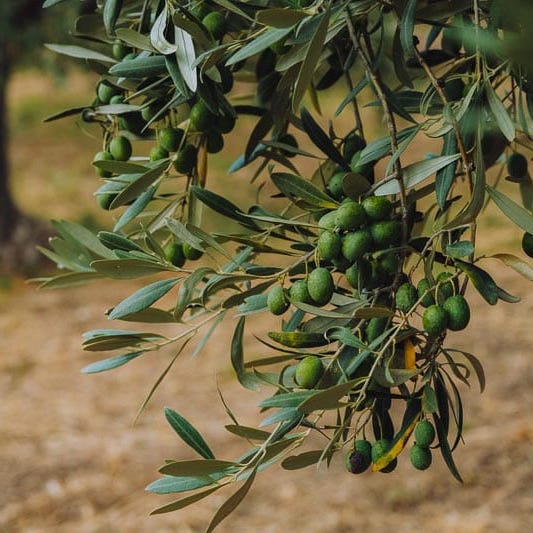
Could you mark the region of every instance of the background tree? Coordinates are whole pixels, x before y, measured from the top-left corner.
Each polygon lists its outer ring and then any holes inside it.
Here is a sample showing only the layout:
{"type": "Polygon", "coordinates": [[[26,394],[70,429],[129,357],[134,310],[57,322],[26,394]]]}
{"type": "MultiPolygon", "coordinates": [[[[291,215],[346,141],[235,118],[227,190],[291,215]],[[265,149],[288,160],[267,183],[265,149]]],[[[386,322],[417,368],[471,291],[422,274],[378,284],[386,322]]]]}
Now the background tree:
{"type": "MultiPolygon", "coordinates": [[[[38,66],[40,62],[42,44],[45,36],[64,34],[67,28],[64,17],[53,17],[42,9],[42,0],[4,0],[0,5],[0,265],[10,269],[23,270],[32,266],[40,258],[35,248],[36,244],[44,244],[49,234],[49,230],[43,221],[38,221],[25,214],[17,207],[10,188],[9,141],[9,122],[7,96],[9,80],[15,69],[31,56],[31,66],[38,66]]],[[[82,13],[95,9],[97,2],[85,0],[75,9],[67,12],[67,19],[78,10],[82,13]]]]}
{"type": "MultiPolygon", "coordinates": [[[[266,413],[258,429],[241,425],[233,412],[227,430],[246,441],[249,450],[232,461],[220,460],[191,423],[170,408],[164,413],[173,429],[202,459],[166,462],[148,490],[164,494],[197,491],[154,512],[176,511],[236,482],[243,484],[213,517],[210,531],[242,501],[259,471],[279,461],[286,470],[329,463],[342,450],[349,473],[392,472],[404,452],[416,470],[429,469],[437,449],[455,479],[462,480],[453,456],[463,433],[463,404],[457,382],[486,381],[479,356],[453,347],[447,333],[465,330],[471,317],[467,290],[475,289],[489,305],[519,300],[497,285],[476,245],[477,223],[489,203],[494,203],[523,237],[523,253],[532,257],[531,179],[528,170],[532,116],[531,66],[525,53],[531,8],[518,0],[511,11],[499,1],[405,1],[227,2],[125,2],[106,0],[100,14],[85,21],[86,40],[107,44],[107,54],[90,47],[52,46],[55,51],[87,60],[101,76],[96,89],[97,98],[82,111],[83,118],[102,125],[102,148],[92,162],[103,183],[95,193],[102,208],[116,213],[113,230],[94,233],[68,221],[54,224],[59,235],[45,253],[67,272],[43,281],[44,287],[61,287],[97,279],[156,278],[111,308],[108,318],[145,324],[137,330],[97,330],[86,333],[83,346],[89,351],[119,350],[123,352],[84,368],[89,374],[117,368],[156,349],[169,349],[173,356],[161,380],[194,336],[204,330],[196,354],[228,315],[238,316],[228,355],[236,375],[243,387],[274,389],[258,406],[266,413]],[[244,208],[210,189],[208,163],[243,115],[255,118],[242,155],[229,170],[249,168],[252,183],[259,180],[257,203],[244,208]],[[249,315],[267,313],[283,317],[272,331],[260,331],[260,343],[271,351],[266,357],[250,358],[243,340],[249,315]],[[360,116],[365,106],[380,107],[387,135],[371,132],[360,116]],[[314,431],[324,439],[322,449],[293,454],[314,431]],[[320,124],[321,90],[335,106],[324,128],[320,124]],[[352,129],[341,133],[335,128],[335,117],[348,110],[353,114],[352,129]],[[213,232],[206,231],[206,207],[227,219],[213,232]],[[172,336],[148,331],[150,322],[175,326],[172,336]],[[235,81],[252,84],[252,96],[244,102],[235,81]],[[419,139],[433,147],[429,158],[415,153],[419,139]],[[308,140],[312,151],[300,149],[297,138],[308,140]],[[150,156],[136,154],[150,141],[150,156]],[[342,90],[331,89],[338,80],[345,84],[342,90]],[[197,263],[205,252],[210,261],[197,263]]],[[[526,259],[503,252],[490,256],[533,281],[533,269],[526,259]]]]}

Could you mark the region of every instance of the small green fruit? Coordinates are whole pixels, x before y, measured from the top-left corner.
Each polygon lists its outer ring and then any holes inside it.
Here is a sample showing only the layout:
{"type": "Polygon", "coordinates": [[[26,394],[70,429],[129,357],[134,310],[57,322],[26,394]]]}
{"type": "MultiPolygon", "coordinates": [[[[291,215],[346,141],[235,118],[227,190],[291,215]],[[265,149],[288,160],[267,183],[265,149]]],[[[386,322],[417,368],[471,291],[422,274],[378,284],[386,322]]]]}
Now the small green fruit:
{"type": "Polygon", "coordinates": [[[323,267],[320,267],[310,272],[307,282],[309,294],[314,303],[318,306],[324,306],[331,300],[334,290],[334,284],[330,271],[323,267]]]}
{"type": "MultiPolygon", "coordinates": [[[[106,151],[101,151],[96,153],[93,159],[93,162],[102,161],[114,161],[114,158],[110,152],[106,151]]],[[[106,178],[111,176],[113,174],[110,172],[96,167],[96,173],[100,176],[106,178]]]]}
{"type": "Polygon", "coordinates": [[[415,444],[410,450],[410,459],[411,463],[416,469],[421,470],[425,470],[429,468],[432,462],[432,454],[430,449],[426,447],[423,447],[417,444],[415,444]]]}
{"type": "Polygon", "coordinates": [[[180,173],[185,174],[191,174],[196,165],[197,161],[197,149],[194,145],[190,144],[185,144],[178,153],[174,164],[175,169],[180,173]]]}
{"type": "Polygon", "coordinates": [[[457,295],[447,298],[442,306],[448,314],[448,328],[453,331],[459,331],[465,329],[470,320],[470,308],[465,298],[461,295],[457,295]]]}
{"type": "Polygon", "coordinates": [[[353,231],[361,227],[365,222],[366,217],[365,212],[361,204],[353,201],[347,201],[338,208],[336,212],[336,225],[343,230],[353,231]]]}
{"type": "Polygon", "coordinates": [[[326,261],[329,261],[335,258],[339,255],[341,251],[342,241],[341,237],[337,233],[331,232],[323,232],[319,237],[317,244],[317,248],[320,258],[326,261]]]}
{"type": "Polygon", "coordinates": [[[347,281],[354,289],[361,290],[368,287],[372,273],[372,268],[369,262],[363,259],[354,263],[350,267],[346,269],[345,276],[347,281]]]}
{"type": "Polygon", "coordinates": [[[190,244],[184,242],[183,247],[183,251],[184,255],[187,260],[197,260],[202,257],[203,253],[202,251],[192,247],[190,244]]]}
{"type": "MultiPolygon", "coordinates": [[[[376,463],[379,458],[380,458],[388,452],[391,446],[391,441],[387,439],[381,439],[372,444],[371,456],[372,462],[376,463]]],[[[397,459],[394,459],[384,468],[379,471],[385,473],[390,473],[396,468],[397,464],[397,459]]]]}
{"type": "Polygon", "coordinates": [[[168,152],[175,152],[178,148],[182,140],[184,135],[184,130],[177,128],[165,128],[159,131],[158,141],[160,146],[168,152]]]}
{"type": "Polygon", "coordinates": [[[525,232],[523,236],[522,241],[522,248],[525,254],[533,258],[533,234],[525,232]]]}
{"type": "Polygon", "coordinates": [[[208,153],[219,153],[223,149],[224,145],[224,141],[223,137],[221,133],[215,130],[211,130],[207,135],[207,140],[206,147],[208,153]]]}
{"type": "Polygon", "coordinates": [[[418,293],[416,288],[412,284],[408,283],[404,283],[397,290],[395,299],[396,303],[396,308],[402,312],[406,313],[413,308],[416,303],[418,299],[418,293]]]}
{"type": "Polygon", "coordinates": [[[318,383],[323,375],[324,369],[321,360],[318,356],[307,356],[298,363],[295,370],[295,374],[294,378],[296,383],[301,387],[305,389],[313,389],[318,383]]]}
{"type": "Polygon", "coordinates": [[[379,266],[382,271],[389,276],[394,276],[397,272],[399,268],[400,264],[400,259],[398,254],[390,252],[379,256],[378,259],[379,266]]]}
{"type": "Polygon", "coordinates": [[[208,130],[212,127],[216,120],[216,116],[213,114],[204,101],[200,100],[191,107],[189,117],[191,126],[195,131],[204,132],[208,130]]]}
{"type": "Polygon", "coordinates": [[[375,221],[381,221],[387,219],[390,215],[392,211],[392,204],[389,200],[382,196],[371,196],[364,199],[362,204],[366,214],[369,218],[375,221]]]}
{"type": "Polygon", "coordinates": [[[370,228],[371,235],[378,248],[385,248],[391,246],[400,245],[402,238],[402,227],[400,222],[396,220],[391,220],[389,221],[382,221],[374,223],[370,228]]]}
{"type": "Polygon", "coordinates": [[[183,248],[181,243],[171,242],[165,247],[164,251],[166,259],[175,266],[179,268],[183,267],[186,259],[183,252],[183,248]]]}
{"type": "Polygon", "coordinates": [[[109,193],[106,193],[102,194],[97,194],[96,196],[97,202],[100,207],[105,210],[109,210],[112,203],[115,198],[116,198],[117,194],[109,193]]]}
{"type": "Polygon", "coordinates": [[[117,40],[113,43],[112,52],[113,57],[119,61],[123,60],[131,51],[131,48],[128,47],[123,44],[120,40],[117,40]]]}
{"type": "Polygon", "coordinates": [[[449,101],[456,101],[462,98],[465,86],[464,82],[460,78],[456,78],[446,82],[444,87],[444,91],[449,101]]]}
{"type": "Polygon", "coordinates": [[[157,114],[160,110],[161,106],[154,103],[152,103],[144,107],[141,111],[141,115],[144,121],[147,122],[151,121],[157,114]]]}
{"type": "Polygon", "coordinates": [[[438,288],[437,289],[437,300],[439,304],[442,304],[445,300],[454,295],[455,291],[455,286],[453,281],[449,281],[452,276],[452,274],[448,272],[441,272],[437,277],[438,288]]]}
{"type": "Polygon", "coordinates": [[[117,88],[108,82],[107,81],[103,81],[98,84],[97,89],[97,94],[99,101],[103,104],[109,104],[112,97],[121,93],[120,89],[117,88]]]}
{"type": "Polygon", "coordinates": [[[416,425],[414,433],[416,444],[421,447],[429,447],[435,439],[435,430],[433,425],[427,420],[422,420],[416,425]]]}
{"type": "Polygon", "coordinates": [[[112,139],[109,144],[109,151],[115,160],[120,161],[128,161],[132,154],[132,146],[130,140],[123,136],[119,136],[112,139]]]}
{"type": "Polygon", "coordinates": [[[212,36],[215,40],[219,40],[225,35],[226,31],[226,22],[225,18],[221,13],[217,12],[211,12],[202,19],[202,23],[212,36]]]}
{"type": "Polygon", "coordinates": [[[367,470],[372,463],[371,454],[372,447],[370,442],[366,440],[355,440],[354,449],[347,452],[345,459],[346,469],[353,474],[360,474],[367,470]]]}
{"type": "Polygon", "coordinates": [[[137,135],[143,135],[143,129],[145,128],[146,124],[142,117],[140,112],[131,112],[120,115],[119,121],[120,129],[128,131],[134,133],[137,135]]]}
{"type": "Polygon", "coordinates": [[[435,304],[434,291],[430,291],[431,286],[429,280],[424,278],[419,281],[417,287],[418,297],[422,298],[421,305],[426,308],[430,306],[435,304]]]}
{"type": "Polygon", "coordinates": [[[150,151],[149,156],[151,161],[157,161],[168,158],[169,154],[167,150],[166,150],[162,147],[158,145],[155,145],[150,151]]]}
{"type": "Polygon", "coordinates": [[[348,261],[353,262],[362,258],[366,254],[372,251],[374,243],[369,231],[365,229],[347,233],[342,239],[342,254],[348,261]]]}
{"type": "Polygon", "coordinates": [[[236,118],[232,116],[228,115],[220,115],[216,117],[216,120],[213,126],[216,130],[223,134],[231,132],[235,126],[236,118]]]}
{"type": "Polygon", "coordinates": [[[524,178],[527,174],[528,170],[528,162],[526,158],[523,154],[517,152],[513,152],[509,157],[507,161],[507,170],[510,176],[515,178],[520,179],[524,178]]]}
{"type": "Polygon", "coordinates": [[[448,314],[444,308],[438,305],[432,305],[426,309],[423,315],[423,327],[430,337],[435,337],[444,332],[448,324],[448,314]]]}
{"type": "Polygon", "coordinates": [[[311,304],[312,300],[309,294],[308,288],[306,280],[296,280],[291,286],[289,290],[289,297],[291,301],[296,302],[311,304]]]}
{"type": "Polygon", "coordinates": [[[344,159],[349,162],[350,162],[355,153],[359,152],[365,148],[366,144],[363,138],[357,134],[351,133],[346,137],[344,141],[342,154],[344,159]]]}
{"type": "Polygon", "coordinates": [[[336,211],[330,211],[324,215],[318,220],[319,234],[323,232],[329,232],[333,231],[336,227],[336,211]]]}
{"type": "Polygon", "coordinates": [[[289,302],[286,298],[285,291],[281,285],[275,285],[269,292],[267,298],[267,304],[269,309],[272,314],[277,315],[281,315],[286,312],[289,307],[289,302]]]}
{"type": "Polygon", "coordinates": [[[113,105],[122,104],[124,103],[124,96],[120,94],[119,94],[111,97],[109,104],[113,105]]]}
{"type": "Polygon", "coordinates": [[[343,184],[345,173],[343,172],[338,172],[332,176],[327,186],[328,191],[333,198],[337,200],[343,199],[345,195],[343,189],[343,184]]]}
{"type": "Polygon", "coordinates": [[[366,328],[366,335],[368,343],[372,342],[385,332],[388,321],[388,317],[375,317],[370,319],[366,328]]]}

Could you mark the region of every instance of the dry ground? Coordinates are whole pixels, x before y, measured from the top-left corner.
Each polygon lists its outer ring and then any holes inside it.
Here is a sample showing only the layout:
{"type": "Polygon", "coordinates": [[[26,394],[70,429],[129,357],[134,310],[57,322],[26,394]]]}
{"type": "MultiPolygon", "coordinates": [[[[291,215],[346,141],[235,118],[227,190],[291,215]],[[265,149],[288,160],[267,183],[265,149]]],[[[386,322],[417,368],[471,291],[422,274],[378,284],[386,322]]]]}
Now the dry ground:
{"type": "MultiPolygon", "coordinates": [[[[93,359],[79,349],[82,331],[109,325],[102,312],[128,293],[132,285],[103,283],[75,290],[37,293],[33,287],[13,278],[0,293],[0,329],[3,341],[0,357],[1,424],[0,457],[0,531],[13,532],[200,532],[225,496],[215,496],[181,512],[150,518],[147,512],[170,499],[144,493],[143,487],[154,479],[162,459],[193,457],[164,421],[161,407],[169,405],[194,422],[221,458],[233,458],[244,450],[243,445],[220,428],[228,420],[213,388],[216,381],[242,423],[257,424],[255,405],[262,395],[247,393],[237,386],[228,367],[227,330],[220,333],[197,359],[182,355],[136,427],[131,424],[140,401],[168,361],[168,354],[155,354],[105,375],[83,376],[78,370],[93,359]]],[[[431,532],[524,532],[533,515],[533,498],[531,358],[533,302],[530,285],[517,275],[501,270],[493,262],[491,270],[502,287],[525,298],[519,305],[501,304],[491,307],[470,292],[474,318],[466,333],[455,338],[455,344],[477,354],[485,365],[488,387],[482,396],[476,388],[464,392],[466,424],[465,443],[455,455],[466,484],[456,484],[437,455],[429,472],[414,472],[403,458],[394,474],[347,475],[339,457],[329,470],[288,472],[275,467],[259,476],[246,502],[219,529],[226,532],[406,532],[415,529],[431,532]]],[[[55,143],[44,127],[30,120],[29,125],[16,123],[13,155],[17,178],[16,192],[27,209],[48,216],[72,216],[73,209],[57,198],[90,198],[94,182],[86,163],[88,155],[96,149],[96,140],[76,158],[79,141],[66,135],[55,143]],[[72,176],[58,176],[66,168],[59,151],[70,161],[72,176]],[[27,190],[36,197],[22,197],[27,190]]],[[[502,244],[506,251],[517,251],[518,236],[498,228],[496,214],[490,214],[490,239],[483,243],[487,250],[502,244]]],[[[33,94],[26,94],[27,78],[17,78],[14,105],[18,117],[33,94]]]]}

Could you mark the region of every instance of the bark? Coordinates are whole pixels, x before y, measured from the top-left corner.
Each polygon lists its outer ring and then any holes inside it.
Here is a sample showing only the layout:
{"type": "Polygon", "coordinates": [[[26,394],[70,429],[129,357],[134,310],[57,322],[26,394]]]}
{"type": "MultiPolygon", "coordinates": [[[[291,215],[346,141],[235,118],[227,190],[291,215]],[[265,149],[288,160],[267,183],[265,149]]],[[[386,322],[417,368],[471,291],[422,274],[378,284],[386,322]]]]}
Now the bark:
{"type": "Polygon", "coordinates": [[[6,40],[0,34],[0,271],[15,272],[25,274],[34,274],[44,261],[44,257],[37,251],[36,246],[45,244],[51,232],[46,224],[22,213],[15,204],[9,185],[9,178],[10,172],[8,143],[9,137],[8,126],[7,89],[12,63],[12,59],[6,40]]]}
{"type": "Polygon", "coordinates": [[[9,188],[9,166],[8,143],[8,124],[7,101],[7,86],[10,70],[10,64],[7,49],[1,39],[0,42],[0,245],[9,239],[17,219],[18,213],[9,188]]]}

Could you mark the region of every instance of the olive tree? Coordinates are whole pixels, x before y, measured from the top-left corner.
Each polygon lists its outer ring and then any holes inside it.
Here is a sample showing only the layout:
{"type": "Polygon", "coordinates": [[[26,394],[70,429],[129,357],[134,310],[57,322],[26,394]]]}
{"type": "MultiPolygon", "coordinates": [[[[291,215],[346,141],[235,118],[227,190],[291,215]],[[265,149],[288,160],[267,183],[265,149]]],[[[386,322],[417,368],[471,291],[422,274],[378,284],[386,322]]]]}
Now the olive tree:
{"type": "Polygon", "coordinates": [[[103,146],[92,162],[102,181],[95,193],[101,207],[113,214],[113,230],[94,233],[69,221],[54,222],[58,234],[45,252],[63,271],[43,281],[43,287],[62,287],[102,279],[147,279],[143,286],[108,311],[109,320],[143,323],[138,329],[93,330],[85,334],[83,347],[90,352],[116,352],[85,367],[87,373],[107,372],[164,347],[175,354],[161,380],[193,337],[200,335],[197,354],[222,323],[234,327],[227,355],[241,386],[264,393],[258,398],[259,428],[243,426],[232,412],[226,429],[250,448],[232,461],[220,460],[189,420],[170,408],[164,412],[176,434],[199,455],[199,460],[168,460],[148,490],[157,493],[189,493],[153,513],[176,511],[232,484],[241,485],[214,515],[209,532],[242,501],[258,473],[277,462],[286,470],[331,463],[341,453],[349,473],[391,472],[405,455],[416,470],[427,469],[438,451],[455,479],[462,480],[452,454],[461,442],[464,410],[458,383],[485,382],[481,357],[454,347],[446,333],[465,330],[470,320],[469,293],[476,290],[489,305],[520,300],[497,285],[489,271],[497,261],[533,281],[533,269],[526,259],[503,251],[488,257],[477,252],[478,223],[492,203],[507,217],[509,230],[522,237],[525,255],[533,256],[532,184],[528,171],[533,113],[533,85],[527,22],[533,15],[529,2],[468,0],[211,1],[177,0],[104,0],[95,14],[77,21],[80,46],[49,45],[53,50],[85,60],[100,76],[94,100],[82,109],[68,110],[58,116],[78,113],[101,128],[103,146]],[[245,115],[254,119],[240,155],[228,172],[246,168],[259,201],[242,206],[211,189],[208,163],[231,141],[236,122],[245,115]],[[266,353],[254,358],[243,340],[249,317],[263,312],[281,317],[277,327],[255,332],[266,353]],[[378,108],[384,126],[380,133],[363,120],[366,107],[378,108]],[[212,232],[206,231],[207,214],[214,211],[229,221],[212,232]],[[306,449],[307,437],[317,431],[325,438],[322,449],[306,449]],[[150,324],[176,324],[172,337],[150,331],[150,324]],[[338,131],[340,115],[351,117],[349,131],[338,131]],[[432,147],[428,157],[415,156],[419,143],[432,147]],[[322,102],[336,111],[320,118],[322,102]],[[253,96],[238,99],[247,83],[253,96]],[[148,142],[149,156],[139,154],[148,142]]]}

